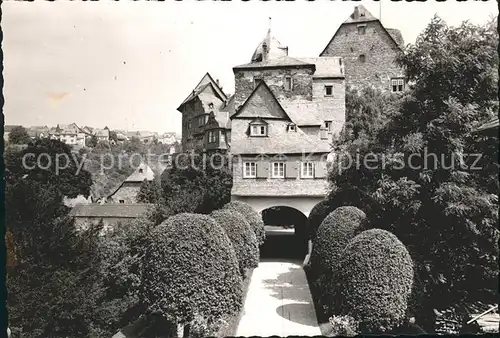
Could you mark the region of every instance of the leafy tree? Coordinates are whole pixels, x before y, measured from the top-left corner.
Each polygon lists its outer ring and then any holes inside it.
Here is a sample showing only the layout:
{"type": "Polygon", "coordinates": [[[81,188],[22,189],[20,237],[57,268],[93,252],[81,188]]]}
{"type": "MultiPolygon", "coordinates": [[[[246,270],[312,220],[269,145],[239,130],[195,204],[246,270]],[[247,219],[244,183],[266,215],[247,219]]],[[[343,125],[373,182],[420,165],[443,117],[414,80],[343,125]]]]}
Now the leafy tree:
{"type": "Polygon", "coordinates": [[[140,189],[137,195],[136,199],[138,203],[155,203],[159,201],[162,196],[161,191],[160,183],[158,181],[154,180],[150,182],[145,179],[141,184],[140,189]]]}
{"type": "Polygon", "coordinates": [[[30,139],[26,129],[24,127],[20,126],[14,126],[9,134],[9,143],[14,144],[25,144],[29,143],[30,139]]]}
{"type": "Polygon", "coordinates": [[[68,209],[62,203],[62,194],[58,188],[49,183],[34,181],[28,178],[14,182],[6,182],[6,208],[5,223],[11,237],[11,243],[15,244],[14,251],[16,259],[14,264],[10,266],[7,275],[7,282],[9,286],[8,304],[9,314],[9,322],[12,327],[21,328],[24,333],[32,337],[45,337],[88,336],[90,327],[90,318],[88,314],[94,307],[91,296],[96,274],[93,268],[97,265],[95,252],[98,229],[94,227],[78,233],[71,218],[67,216],[68,209]]]}
{"type": "Polygon", "coordinates": [[[230,240],[222,228],[210,216],[183,213],[171,217],[151,231],[143,261],[142,277],[143,281],[142,294],[149,313],[157,313],[172,321],[184,324],[185,337],[189,336],[190,325],[197,314],[211,323],[225,317],[233,315],[240,310],[242,303],[242,281],[239,272],[237,258],[230,240]],[[200,248],[203,248],[203,255],[200,257],[200,248]]]}
{"type": "Polygon", "coordinates": [[[191,212],[207,214],[214,210],[219,209],[225,204],[230,201],[230,194],[232,186],[232,173],[229,167],[228,157],[224,154],[216,155],[211,163],[210,157],[197,153],[191,154],[184,154],[177,158],[173,163],[172,168],[167,169],[163,172],[161,180],[163,195],[167,205],[171,208],[174,213],[191,212]]]}
{"type": "Polygon", "coordinates": [[[96,147],[98,143],[98,138],[94,135],[89,136],[91,137],[86,137],[85,142],[85,146],[88,147],[92,147],[90,148],[96,147]]]}
{"type": "Polygon", "coordinates": [[[14,150],[10,151],[6,157],[6,179],[14,180],[27,179],[42,183],[46,183],[52,185],[58,189],[62,195],[72,198],[82,195],[88,197],[90,193],[90,188],[92,182],[90,173],[83,169],[83,160],[79,154],[71,152],[71,148],[67,145],[57,140],[40,139],[29,145],[23,150],[19,152],[14,150]]]}
{"type": "Polygon", "coordinates": [[[338,156],[336,165],[343,164],[343,170],[332,170],[330,180],[336,188],[331,197],[357,206],[361,204],[375,226],[392,232],[408,247],[426,291],[422,302],[429,309],[442,307],[461,302],[487,299],[497,292],[496,288],[498,256],[498,197],[484,186],[495,172],[495,167],[484,173],[470,169],[465,154],[478,149],[470,133],[477,125],[488,119],[498,107],[498,35],[494,24],[478,26],[466,22],[456,28],[449,27],[436,16],[413,44],[405,49],[398,62],[407,70],[409,89],[389,116],[387,122],[370,141],[355,140],[341,143],[342,154],[338,156]],[[368,154],[377,156],[376,165],[347,166],[349,159],[362,158],[368,154]]]}

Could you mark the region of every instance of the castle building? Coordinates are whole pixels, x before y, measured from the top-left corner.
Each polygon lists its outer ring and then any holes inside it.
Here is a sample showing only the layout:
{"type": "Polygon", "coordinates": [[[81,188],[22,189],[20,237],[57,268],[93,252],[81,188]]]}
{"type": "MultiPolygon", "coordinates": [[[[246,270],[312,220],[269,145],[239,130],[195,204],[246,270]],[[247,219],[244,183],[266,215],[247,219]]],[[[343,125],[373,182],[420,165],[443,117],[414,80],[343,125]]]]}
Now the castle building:
{"type": "Polygon", "coordinates": [[[402,50],[404,43],[400,30],[387,28],[363,6],[355,6],[353,13],[339,27],[323,51],[319,56],[341,56],[345,62],[346,84],[351,87],[371,86],[377,88],[394,92],[401,92],[405,90],[405,77],[404,70],[394,62],[398,54],[402,50]]]}
{"type": "Polygon", "coordinates": [[[230,137],[229,111],[233,105],[232,99],[225,94],[219,85],[218,80],[214,81],[210,74],[206,73],[198,84],[177,109],[182,113],[182,147],[184,151],[199,150],[204,151],[212,149],[228,149],[230,137]]]}
{"type": "Polygon", "coordinates": [[[234,110],[230,112],[231,138],[231,152],[233,159],[233,178],[232,199],[247,202],[260,212],[272,206],[287,206],[297,209],[307,216],[314,205],[324,198],[327,189],[326,176],[326,161],[331,148],[332,135],[340,131],[345,121],[345,78],[342,59],[338,57],[295,58],[288,56],[288,47],[282,45],[269,31],[266,36],[256,49],[250,63],[234,67],[235,85],[234,110]]]}

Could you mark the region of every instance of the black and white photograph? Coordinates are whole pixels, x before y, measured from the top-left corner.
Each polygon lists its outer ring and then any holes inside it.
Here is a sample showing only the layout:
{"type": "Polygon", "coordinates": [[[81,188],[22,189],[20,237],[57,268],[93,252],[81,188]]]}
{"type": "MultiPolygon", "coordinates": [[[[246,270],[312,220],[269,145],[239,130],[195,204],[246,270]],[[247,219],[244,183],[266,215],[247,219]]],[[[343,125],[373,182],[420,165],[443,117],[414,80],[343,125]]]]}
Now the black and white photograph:
{"type": "Polygon", "coordinates": [[[499,326],[499,50],[498,1],[290,0],[79,1],[9,0],[1,2],[3,145],[3,187],[4,283],[1,338],[166,338],[397,335],[499,335],[499,326]]]}

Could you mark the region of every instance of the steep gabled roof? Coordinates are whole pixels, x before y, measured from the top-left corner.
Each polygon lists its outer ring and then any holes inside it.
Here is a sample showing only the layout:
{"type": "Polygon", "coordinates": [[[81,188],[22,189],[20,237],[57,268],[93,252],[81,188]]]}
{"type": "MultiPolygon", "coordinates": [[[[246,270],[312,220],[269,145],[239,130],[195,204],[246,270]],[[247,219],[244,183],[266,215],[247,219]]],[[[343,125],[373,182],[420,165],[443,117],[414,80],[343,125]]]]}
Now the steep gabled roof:
{"type": "Polygon", "coordinates": [[[193,90],[188,96],[179,106],[177,110],[181,111],[181,109],[183,105],[191,100],[204,90],[208,85],[212,86],[214,91],[219,97],[222,101],[226,101],[227,100],[227,96],[226,95],[219,86],[213,79],[209,73],[207,72],[193,90]]]}
{"type": "Polygon", "coordinates": [[[318,142],[313,140],[297,126],[296,131],[288,131],[288,126],[291,121],[279,120],[273,120],[270,124],[269,137],[250,137],[239,135],[244,139],[237,139],[239,136],[233,133],[231,137],[231,152],[234,154],[289,154],[312,153],[325,153],[330,151],[330,144],[323,142],[318,142]]]}
{"type": "Polygon", "coordinates": [[[265,82],[266,81],[261,81],[252,92],[243,104],[231,117],[231,119],[237,118],[240,115],[245,112],[245,109],[253,104],[257,103],[261,103],[260,107],[265,106],[267,109],[267,111],[261,111],[257,114],[245,117],[277,118],[291,121],[290,117],[287,114],[281,105],[265,82]],[[262,100],[264,95],[268,95],[269,101],[264,104],[258,101],[262,100]],[[270,104],[273,104],[277,111],[273,110],[270,104]],[[277,113],[279,114],[272,114],[277,113]]]}
{"type": "Polygon", "coordinates": [[[343,25],[352,24],[357,24],[365,22],[378,22],[382,28],[398,48],[400,49],[403,47],[399,44],[403,43],[402,35],[400,41],[398,38],[398,33],[394,32],[395,31],[400,33],[398,29],[393,29],[392,35],[384,26],[380,21],[380,20],[374,17],[364,6],[360,5],[356,6],[353,12],[348,19],[343,22],[337,29],[333,36],[326,45],[322,52],[320,53],[320,57],[325,53],[328,47],[332,42],[337,35],[340,29],[343,25]],[[359,17],[356,19],[352,18],[356,11],[361,9],[364,11],[365,15],[364,17],[359,17]]]}

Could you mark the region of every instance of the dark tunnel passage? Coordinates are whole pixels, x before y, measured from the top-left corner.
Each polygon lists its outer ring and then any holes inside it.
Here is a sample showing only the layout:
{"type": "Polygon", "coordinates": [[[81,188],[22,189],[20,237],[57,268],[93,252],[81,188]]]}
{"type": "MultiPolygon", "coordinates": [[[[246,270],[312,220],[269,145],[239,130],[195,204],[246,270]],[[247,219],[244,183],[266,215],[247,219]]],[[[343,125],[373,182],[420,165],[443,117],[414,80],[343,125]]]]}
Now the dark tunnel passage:
{"type": "Polygon", "coordinates": [[[264,222],[266,230],[266,241],[261,247],[260,252],[261,258],[292,259],[303,259],[307,253],[307,217],[300,211],[292,207],[280,206],[273,206],[262,211],[262,218],[264,222]]]}

